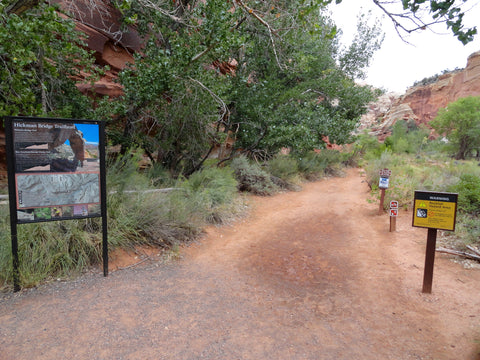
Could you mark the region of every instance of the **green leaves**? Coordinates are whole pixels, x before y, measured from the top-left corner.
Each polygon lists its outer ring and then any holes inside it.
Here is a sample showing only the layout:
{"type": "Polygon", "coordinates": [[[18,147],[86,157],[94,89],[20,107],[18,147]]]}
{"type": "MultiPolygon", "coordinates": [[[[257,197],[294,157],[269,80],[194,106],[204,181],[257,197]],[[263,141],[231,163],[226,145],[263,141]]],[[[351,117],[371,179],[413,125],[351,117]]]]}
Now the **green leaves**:
{"type": "Polygon", "coordinates": [[[464,159],[474,151],[479,151],[480,147],[480,97],[471,97],[461,98],[450,104],[445,108],[440,109],[435,119],[429,124],[440,134],[446,136],[451,143],[457,159],[464,159]]]}
{"type": "MultiPolygon", "coordinates": [[[[466,29],[464,28],[463,21],[464,13],[455,0],[445,0],[441,1],[433,0],[429,2],[429,5],[421,6],[428,1],[424,0],[402,0],[403,9],[411,11],[414,16],[421,11],[421,9],[426,8],[431,14],[433,19],[439,21],[445,21],[447,28],[451,29],[452,32],[464,45],[472,41],[477,32],[477,28],[476,26],[466,29]]],[[[464,3],[468,0],[461,0],[464,3]]]]}
{"type": "Polygon", "coordinates": [[[13,14],[7,15],[0,4],[0,64],[0,115],[43,115],[60,113],[71,117],[74,110],[77,117],[81,117],[90,108],[82,95],[76,90],[71,76],[79,75],[81,67],[92,74],[97,73],[91,66],[93,59],[89,53],[84,49],[84,43],[80,40],[79,33],[75,31],[73,23],[58,16],[54,7],[43,4],[17,15],[13,14]]]}

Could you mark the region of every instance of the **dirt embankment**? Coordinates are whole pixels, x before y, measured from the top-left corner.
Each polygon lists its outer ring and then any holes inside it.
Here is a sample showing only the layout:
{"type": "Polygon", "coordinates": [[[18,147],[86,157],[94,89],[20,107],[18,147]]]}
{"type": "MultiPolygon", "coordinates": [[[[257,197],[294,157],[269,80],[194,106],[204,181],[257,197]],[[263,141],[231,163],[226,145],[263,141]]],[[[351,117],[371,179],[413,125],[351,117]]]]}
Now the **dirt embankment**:
{"type": "Polygon", "coordinates": [[[421,294],[426,236],[426,230],[411,227],[411,214],[402,211],[397,221],[397,231],[390,234],[387,215],[378,216],[378,205],[367,203],[368,189],[358,169],[350,169],[346,177],[307,184],[301,192],[282,194],[267,198],[252,197],[252,212],[247,218],[231,226],[208,228],[205,238],[181,251],[181,260],[167,263],[146,262],[126,270],[114,271],[105,279],[98,272],[70,282],[60,282],[0,298],[0,356],[1,360],[36,359],[253,359],[369,359],[479,359],[480,319],[480,270],[466,269],[446,255],[437,254],[432,294],[421,294]]]}

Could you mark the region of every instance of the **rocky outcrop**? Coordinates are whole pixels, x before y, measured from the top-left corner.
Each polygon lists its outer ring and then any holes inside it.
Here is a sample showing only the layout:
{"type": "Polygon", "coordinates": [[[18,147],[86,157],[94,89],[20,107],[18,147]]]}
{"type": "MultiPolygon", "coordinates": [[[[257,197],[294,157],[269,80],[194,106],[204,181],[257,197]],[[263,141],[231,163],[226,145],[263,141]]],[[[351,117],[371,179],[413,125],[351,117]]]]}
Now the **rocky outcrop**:
{"type": "Polygon", "coordinates": [[[467,96],[480,96],[480,51],[472,54],[468,57],[466,68],[441,75],[436,81],[426,85],[419,85],[409,88],[403,96],[395,96],[395,94],[388,94],[380,97],[377,103],[371,105],[368,114],[363,117],[360,129],[367,128],[381,140],[390,134],[391,128],[394,123],[399,120],[414,121],[418,125],[423,124],[428,127],[428,123],[435,118],[440,108],[444,108],[450,103],[467,96]]]}
{"type": "Polygon", "coordinates": [[[133,54],[141,50],[142,46],[142,40],[135,28],[122,26],[121,21],[121,13],[107,2],[99,0],[54,0],[72,19],[75,23],[78,31],[86,35],[86,42],[89,50],[93,50],[97,65],[110,69],[106,71],[104,76],[93,85],[79,82],[77,86],[82,92],[91,96],[101,96],[116,97],[122,94],[122,86],[114,81],[118,76],[119,71],[123,69],[129,63],[133,63],[134,59],[133,54]]]}

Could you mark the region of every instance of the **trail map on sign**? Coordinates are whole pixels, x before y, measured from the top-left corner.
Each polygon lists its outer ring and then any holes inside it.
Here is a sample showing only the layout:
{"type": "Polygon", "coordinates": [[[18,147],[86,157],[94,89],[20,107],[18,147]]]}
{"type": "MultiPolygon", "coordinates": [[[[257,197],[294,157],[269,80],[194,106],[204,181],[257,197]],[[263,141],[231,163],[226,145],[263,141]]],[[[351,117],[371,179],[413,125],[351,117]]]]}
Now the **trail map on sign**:
{"type": "Polygon", "coordinates": [[[99,147],[100,129],[99,123],[95,121],[58,119],[13,117],[9,119],[11,123],[11,131],[12,147],[10,157],[15,175],[15,186],[17,217],[19,223],[85,217],[97,217],[101,215],[100,200],[100,151],[99,147]]]}

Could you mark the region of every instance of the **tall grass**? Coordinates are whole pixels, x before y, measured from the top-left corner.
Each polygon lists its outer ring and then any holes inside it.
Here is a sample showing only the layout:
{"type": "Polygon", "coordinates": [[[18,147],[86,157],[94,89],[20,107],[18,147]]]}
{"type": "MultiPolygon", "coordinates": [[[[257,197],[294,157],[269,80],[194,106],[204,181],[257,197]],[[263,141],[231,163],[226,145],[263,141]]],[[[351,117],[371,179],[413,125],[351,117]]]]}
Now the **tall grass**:
{"type": "Polygon", "coordinates": [[[339,176],[343,175],[343,167],[342,162],[344,159],[343,155],[338,150],[331,150],[325,149],[318,152],[310,152],[298,159],[298,166],[299,170],[304,177],[308,180],[317,180],[325,176],[339,176]]]}
{"type": "Polygon", "coordinates": [[[368,182],[371,187],[373,196],[377,201],[381,195],[378,189],[379,170],[385,168],[392,170],[389,187],[386,193],[384,206],[386,208],[391,200],[398,200],[400,207],[407,209],[412,209],[415,190],[422,190],[438,192],[454,192],[459,194],[457,207],[458,211],[456,232],[444,232],[453,245],[461,248],[468,244],[480,245],[480,223],[477,218],[480,213],[480,168],[477,161],[473,160],[458,161],[451,158],[441,151],[445,144],[438,140],[426,141],[421,132],[410,132],[400,131],[395,138],[391,139],[386,146],[374,146],[372,140],[368,140],[364,134],[360,140],[365,144],[368,144],[368,153],[364,166],[368,182]],[[405,151],[406,141],[409,145],[409,151],[405,151]],[[379,153],[380,148],[383,148],[383,152],[379,153]]]}
{"type": "MultiPolygon", "coordinates": [[[[137,160],[133,157],[125,157],[109,164],[107,209],[108,217],[108,238],[109,248],[133,248],[139,245],[150,245],[168,248],[173,248],[184,242],[190,241],[200,234],[206,224],[224,222],[239,214],[244,208],[242,198],[237,193],[237,183],[230,169],[209,168],[195,174],[189,179],[170,179],[169,183],[175,185],[169,192],[152,192],[152,177],[141,173],[136,166],[137,160]]],[[[101,222],[99,218],[18,225],[18,236],[20,268],[20,282],[23,287],[34,286],[49,279],[66,278],[77,275],[89,267],[100,262],[102,255],[101,222]]],[[[0,288],[9,288],[12,283],[12,264],[8,206],[1,205],[0,213],[0,288]]]]}

